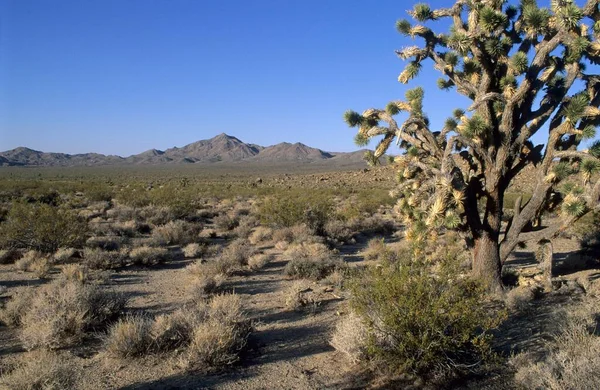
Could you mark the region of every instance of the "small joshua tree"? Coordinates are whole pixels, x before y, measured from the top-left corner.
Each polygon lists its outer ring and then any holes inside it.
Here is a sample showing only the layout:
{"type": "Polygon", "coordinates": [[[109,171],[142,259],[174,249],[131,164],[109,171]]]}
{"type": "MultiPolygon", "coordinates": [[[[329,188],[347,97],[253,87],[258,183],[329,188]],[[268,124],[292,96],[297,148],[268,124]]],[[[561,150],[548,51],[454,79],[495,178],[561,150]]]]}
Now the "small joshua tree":
{"type": "Polygon", "coordinates": [[[582,8],[570,0],[552,0],[549,8],[541,8],[535,0],[521,0],[518,6],[502,0],[457,0],[451,8],[433,10],[427,4],[417,4],[409,14],[418,22],[434,21],[446,18],[452,21],[449,33],[438,34],[424,25],[401,20],[395,25],[401,34],[422,39],[423,45],[408,47],[396,53],[401,59],[410,61],[397,80],[405,84],[416,76],[425,64],[430,64],[443,75],[438,82],[440,89],[453,90],[473,101],[469,107],[457,108],[441,129],[432,129],[423,109],[423,90],[418,87],[406,92],[406,101],[392,101],[383,109],[368,109],[361,114],[351,111],[345,112],[345,120],[350,126],[359,128],[355,141],[362,146],[372,137],[384,135],[374,153],[374,158],[383,155],[395,139],[405,153],[397,158],[399,187],[394,191],[399,198],[397,209],[408,224],[407,235],[418,243],[437,229],[444,227],[461,231],[473,253],[473,273],[486,281],[493,290],[501,287],[500,272],[503,263],[519,242],[551,238],[588,212],[600,209],[600,181],[595,174],[600,168],[600,141],[595,141],[587,151],[577,150],[582,140],[593,138],[600,121],[600,75],[597,67],[600,63],[600,19],[599,0],[588,0],[582,8]],[[517,175],[526,168],[534,171],[533,195],[527,202],[517,199],[512,217],[502,236],[501,227],[505,192],[517,175]],[[544,228],[533,231],[527,229],[549,207],[557,211],[560,219],[544,228]],[[534,145],[531,140],[535,134],[548,132],[546,145],[534,145]],[[393,117],[402,112],[409,114],[403,123],[393,117]]]}

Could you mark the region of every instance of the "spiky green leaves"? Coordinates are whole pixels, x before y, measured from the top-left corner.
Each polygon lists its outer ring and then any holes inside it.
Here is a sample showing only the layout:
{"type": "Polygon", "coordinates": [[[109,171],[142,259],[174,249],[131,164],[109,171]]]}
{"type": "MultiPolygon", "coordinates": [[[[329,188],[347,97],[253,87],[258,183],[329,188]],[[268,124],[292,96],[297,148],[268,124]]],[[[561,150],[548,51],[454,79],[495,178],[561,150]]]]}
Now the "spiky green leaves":
{"type": "Polygon", "coordinates": [[[458,56],[455,52],[449,51],[444,54],[444,60],[448,66],[452,67],[453,69],[458,63],[459,58],[458,56]]]}
{"type": "Polygon", "coordinates": [[[347,123],[349,127],[354,127],[358,126],[362,123],[363,119],[362,115],[356,112],[351,110],[347,110],[344,114],[344,121],[347,123]]]}
{"type": "Polygon", "coordinates": [[[584,139],[591,139],[595,137],[596,133],[596,127],[593,125],[587,125],[582,131],[581,138],[584,139]]]}
{"type": "Polygon", "coordinates": [[[586,205],[584,201],[579,199],[569,200],[569,201],[565,200],[562,207],[563,212],[571,216],[578,217],[582,216],[587,210],[586,205]]]}
{"type": "Polygon", "coordinates": [[[579,93],[571,98],[568,104],[563,108],[563,113],[568,120],[572,123],[574,123],[581,119],[584,116],[586,109],[589,105],[589,98],[587,94],[583,93],[579,93]]]}
{"type": "Polygon", "coordinates": [[[451,229],[455,229],[459,227],[461,222],[461,220],[459,216],[454,212],[450,211],[448,211],[445,216],[443,223],[446,228],[451,229]]]}
{"type": "Polygon", "coordinates": [[[385,109],[387,113],[391,115],[395,115],[399,113],[401,111],[397,103],[393,102],[391,102],[387,104],[385,109]]]}
{"type": "Polygon", "coordinates": [[[396,23],[396,28],[398,32],[402,34],[407,36],[411,34],[412,25],[411,24],[408,20],[402,19],[404,20],[398,20],[396,23]]]}
{"type": "Polygon", "coordinates": [[[577,62],[581,59],[581,57],[588,47],[589,47],[590,43],[587,37],[581,37],[581,36],[571,40],[571,41],[567,43],[566,48],[567,48],[565,58],[566,62],[570,63],[577,62]]]}
{"type": "Polygon", "coordinates": [[[508,21],[508,17],[504,14],[488,6],[484,6],[481,10],[479,14],[479,24],[483,31],[490,33],[495,31],[500,28],[504,27],[508,21]]]}
{"type": "Polygon", "coordinates": [[[449,131],[453,131],[456,130],[458,124],[457,124],[456,120],[452,118],[447,118],[443,127],[449,131]]]}
{"type": "Polygon", "coordinates": [[[485,50],[488,54],[494,57],[499,57],[505,54],[506,54],[506,48],[504,47],[508,46],[501,40],[491,37],[491,38],[486,40],[484,44],[485,50]]]}
{"type": "Polygon", "coordinates": [[[363,160],[370,166],[375,166],[379,165],[379,160],[372,151],[366,151],[363,155],[363,160]]]}
{"type": "Polygon", "coordinates": [[[584,182],[584,183],[588,183],[591,179],[592,175],[600,171],[600,161],[596,159],[585,159],[581,164],[580,170],[581,170],[583,176],[584,182]]]}
{"type": "Polygon", "coordinates": [[[419,3],[414,5],[413,10],[411,14],[415,19],[422,22],[428,20],[433,19],[433,13],[431,9],[427,4],[423,3],[419,3]]]}
{"type": "Polygon", "coordinates": [[[424,95],[424,90],[420,87],[408,90],[405,94],[405,96],[411,107],[411,114],[417,116],[422,116],[422,112],[423,106],[422,104],[424,95]]]}
{"type": "Polygon", "coordinates": [[[465,55],[469,53],[470,47],[472,43],[472,39],[465,33],[460,31],[452,31],[450,35],[447,40],[447,45],[451,48],[457,51],[461,55],[465,55]]]}
{"type": "Polygon", "coordinates": [[[523,7],[522,14],[523,21],[525,31],[530,35],[535,35],[544,33],[548,27],[550,18],[551,16],[549,10],[545,8],[539,8],[534,4],[529,4],[523,7]]]}
{"type": "Polygon", "coordinates": [[[465,115],[465,111],[461,109],[455,109],[453,112],[453,117],[459,120],[465,115]]]}
{"type": "Polygon", "coordinates": [[[474,114],[470,119],[466,120],[461,129],[461,133],[465,136],[469,138],[481,137],[482,136],[489,131],[490,127],[488,123],[484,118],[477,114],[474,114]]]}
{"type": "Polygon", "coordinates": [[[443,90],[447,90],[451,89],[454,85],[454,84],[451,80],[443,78],[439,78],[437,81],[437,87],[443,90]]]}
{"type": "Polygon", "coordinates": [[[522,52],[516,52],[510,59],[510,65],[512,70],[518,75],[525,73],[528,67],[528,62],[527,54],[522,52]]]}
{"type": "Polygon", "coordinates": [[[572,1],[552,0],[552,6],[553,10],[556,15],[558,24],[563,27],[567,29],[573,29],[577,27],[580,21],[583,17],[583,11],[576,5],[572,1]]]}
{"type": "Polygon", "coordinates": [[[406,67],[403,72],[399,75],[398,80],[400,82],[404,84],[405,84],[412,79],[417,76],[422,66],[420,62],[421,61],[411,61],[406,67]]]}
{"type": "Polygon", "coordinates": [[[590,147],[589,150],[589,154],[592,155],[592,156],[600,159],[600,140],[596,140],[590,147]]]}
{"type": "Polygon", "coordinates": [[[361,133],[357,133],[354,138],[354,142],[356,146],[361,147],[367,146],[369,143],[369,137],[361,133]]]}
{"type": "Polygon", "coordinates": [[[552,173],[553,173],[556,180],[559,181],[563,180],[573,174],[575,171],[571,165],[567,162],[562,161],[556,164],[552,169],[552,173]]]}

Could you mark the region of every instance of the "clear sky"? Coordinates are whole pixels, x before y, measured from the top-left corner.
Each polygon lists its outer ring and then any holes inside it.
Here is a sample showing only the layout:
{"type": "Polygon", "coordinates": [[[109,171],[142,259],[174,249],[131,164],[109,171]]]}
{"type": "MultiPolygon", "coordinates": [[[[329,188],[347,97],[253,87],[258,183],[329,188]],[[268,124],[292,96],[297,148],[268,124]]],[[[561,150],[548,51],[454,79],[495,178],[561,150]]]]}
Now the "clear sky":
{"type": "MultiPolygon", "coordinates": [[[[373,106],[382,107],[391,100],[403,97],[407,87],[395,81],[405,65],[393,51],[413,43],[395,31],[395,20],[407,17],[405,12],[413,2],[392,0],[372,2],[339,0],[101,0],[0,0],[0,151],[25,146],[38,150],[71,153],[95,152],[127,156],[152,148],[163,149],[180,146],[224,132],[251,143],[269,145],[284,141],[300,142],[329,151],[350,151],[358,149],[353,144],[354,129],[349,129],[342,121],[343,112],[349,108],[360,111],[373,106]]],[[[425,109],[435,127],[439,127],[461,100],[456,93],[439,91],[436,86],[437,72],[425,71],[410,87],[420,84],[426,89],[425,109]]],[[[451,5],[453,0],[436,0],[429,3],[434,7],[451,5]]]]}

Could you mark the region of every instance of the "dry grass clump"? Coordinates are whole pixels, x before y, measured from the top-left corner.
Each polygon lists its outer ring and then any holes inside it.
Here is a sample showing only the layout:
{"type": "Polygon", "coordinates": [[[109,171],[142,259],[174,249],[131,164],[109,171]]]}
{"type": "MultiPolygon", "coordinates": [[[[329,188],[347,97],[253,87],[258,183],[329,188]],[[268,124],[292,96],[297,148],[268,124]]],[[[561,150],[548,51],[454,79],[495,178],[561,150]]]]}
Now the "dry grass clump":
{"type": "Polygon", "coordinates": [[[15,263],[17,270],[24,271],[30,271],[32,264],[38,259],[43,257],[43,253],[33,250],[31,250],[24,253],[22,257],[18,259],[15,263]]]}
{"type": "MultiPolygon", "coordinates": [[[[525,388],[536,389],[561,390],[580,390],[597,388],[600,381],[600,336],[594,333],[597,329],[596,318],[592,322],[589,318],[571,318],[563,329],[548,345],[548,354],[540,361],[532,361],[527,354],[516,355],[511,362],[517,369],[515,377],[516,382],[525,388]]],[[[596,317],[597,305],[595,305],[593,313],[596,317]]]]}
{"type": "Polygon", "coordinates": [[[0,250],[0,264],[10,264],[15,262],[20,256],[20,252],[14,249],[4,249],[0,250]]]}
{"type": "Polygon", "coordinates": [[[249,241],[252,245],[256,245],[272,239],[273,234],[273,230],[270,228],[262,226],[260,226],[255,228],[253,232],[249,235],[249,241]]]}
{"type": "Polygon", "coordinates": [[[200,261],[196,261],[186,267],[186,270],[193,278],[188,287],[189,293],[191,300],[195,301],[203,299],[209,294],[216,292],[222,284],[225,279],[225,275],[217,263],[213,262],[207,263],[203,263],[200,261]]]}
{"type": "Polygon", "coordinates": [[[94,236],[89,238],[86,242],[86,247],[94,249],[100,249],[108,251],[118,251],[125,242],[124,237],[107,235],[108,236],[94,236]]]}
{"type": "Polygon", "coordinates": [[[310,287],[311,282],[308,280],[298,280],[293,283],[286,289],[284,294],[285,302],[285,307],[291,310],[300,310],[311,302],[307,295],[313,290],[310,287]]]}
{"type": "Polygon", "coordinates": [[[188,369],[195,370],[207,370],[214,367],[229,365],[239,360],[239,354],[245,346],[252,327],[245,317],[240,297],[234,294],[230,295],[222,295],[213,297],[208,303],[205,320],[194,328],[190,343],[182,361],[183,365],[188,369]]]}
{"type": "Polygon", "coordinates": [[[42,279],[47,277],[51,269],[51,263],[48,257],[40,257],[35,260],[29,265],[29,270],[34,273],[37,278],[42,279]]]}
{"type": "Polygon", "coordinates": [[[239,226],[239,217],[234,217],[226,213],[223,213],[213,218],[213,223],[218,230],[225,231],[230,231],[234,229],[239,226]]]}
{"type": "Polygon", "coordinates": [[[177,220],[175,221],[171,221],[163,225],[155,227],[152,231],[151,236],[151,241],[155,246],[174,245],[185,245],[195,240],[202,227],[198,224],[188,222],[181,220],[177,220]]]}
{"type": "Polygon", "coordinates": [[[124,358],[140,356],[145,355],[149,350],[151,342],[149,331],[151,326],[151,319],[141,316],[129,316],[121,319],[111,327],[106,338],[105,347],[107,352],[112,355],[124,358]]]}
{"type": "Polygon", "coordinates": [[[77,373],[71,364],[62,357],[52,352],[43,351],[38,351],[30,352],[23,356],[19,364],[11,371],[0,378],[0,387],[13,390],[52,390],[73,389],[77,388],[78,380],[77,373]]]}
{"type": "Polygon", "coordinates": [[[324,228],[324,232],[327,237],[337,243],[343,243],[350,242],[356,232],[348,224],[343,221],[337,220],[330,220],[325,224],[324,228]]]}
{"type": "Polygon", "coordinates": [[[529,306],[529,303],[535,299],[535,294],[532,288],[528,286],[518,286],[508,291],[505,298],[505,302],[506,306],[510,311],[515,312],[522,312],[527,310],[529,306]]]}
{"type": "Polygon", "coordinates": [[[126,302],[123,296],[104,290],[96,286],[62,279],[57,279],[51,283],[38,288],[30,300],[28,305],[22,308],[23,312],[19,316],[22,327],[19,337],[27,350],[42,348],[54,349],[77,343],[84,335],[86,331],[101,326],[120,312],[123,308],[126,302]]]}
{"type": "Polygon", "coordinates": [[[129,257],[133,264],[144,265],[156,265],[161,263],[168,262],[172,257],[168,249],[164,248],[147,246],[143,246],[132,249],[129,253],[129,257]]]}
{"type": "Polygon", "coordinates": [[[133,316],[123,319],[111,327],[105,341],[105,348],[109,354],[121,358],[140,356],[150,353],[167,352],[185,347],[181,360],[182,365],[188,369],[204,370],[233,363],[239,359],[239,353],[246,343],[251,327],[246,319],[239,296],[233,295],[217,295],[211,299],[198,302],[191,306],[167,315],[162,315],[152,319],[147,317],[133,316]]]}
{"type": "Polygon", "coordinates": [[[157,206],[149,205],[151,206],[146,206],[138,210],[138,218],[149,223],[153,225],[164,225],[171,221],[175,220],[175,215],[169,207],[163,206],[157,206]]]}
{"type": "Polygon", "coordinates": [[[110,219],[114,219],[120,221],[125,221],[137,218],[136,217],[136,209],[130,206],[122,205],[117,204],[112,208],[106,211],[106,216],[110,219]]]}
{"type": "Polygon", "coordinates": [[[314,231],[307,226],[302,224],[303,225],[295,225],[291,227],[288,227],[275,230],[272,237],[274,242],[301,243],[308,243],[323,242],[322,238],[315,235],[314,231]]]}
{"type": "Polygon", "coordinates": [[[353,219],[350,223],[352,230],[360,232],[367,235],[387,235],[393,233],[396,228],[393,221],[382,218],[380,215],[375,215],[364,218],[353,219]]]}
{"type": "Polygon", "coordinates": [[[133,220],[122,221],[118,221],[113,223],[109,225],[110,231],[117,236],[132,237],[136,236],[140,230],[144,230],[145,226],[137,221],[132,219],[133,220]]]}
{"type": "Polygon", "coordinates": [[[0,319],[6,326],[17,326],[21,324],[21,319],[28,309],[31,301],[36,293],[36,289],[32,288],[20,291],[19,294],[13,296],[0,311],[0,319]]]}
{"type": "Polygon", "coordinates": [[[184,256],[187,258],[197,258],[207,253],[208,247],[207,249],[207,245],[203,244],[195,243],[191,243],[186,246],[183,249],[184,256]]]}
{"type": "Polygon", "coordinates": [[[220,269],[221,273],[228,275],[245,266],[248,265],[248,259],[256,253],[256,249],[245,240],[241,239],[236,239],[227,246],[221,252],[214,260],[220,269]]]}
{"type": "Polygon", "coordinates": [[[60,248],[53,254],[52,258],[54,263],[61,264],[67,263],[75,254],[77,252],[76,249],[72,248],[60,248]]]}
{"type": "Polygon", "coordinates": [[[347,315],[340,319],[337,323],[331,339],[330,343],[336,350],[345,354],[353,363],[357,363],[361,361],[365,360],[367,347],[368,335],[367,329],[362,319],[354,312],[350,311],[347,315]]]}
{"type": "Polygon", "coordinates": [[[345,264],[340,260],[334,252],[328,249],[326,245],[319,243],[311,243],[309,244],[303,243],[290,246],[284,253],[283,256],[290,259],[284,271],[287,276],[295,278],[302,278],[318,280],[326,277],[337,269],[341,269],[345,264]]]}
{"type": "Polygon", "coordinates": [[[125,257],[123,253],[114,251],[108,251],[98,248],[85,248],[83,254],[83,264],[84,264],[91,269],[102,270],[115,269],[123,266],[124,264],[125,257]]]}
{"type": "Polygon", "coordinates": [[[383,238],[374,238],[369,240],[366,248],[362,252],[365,261],[373,261],[382,259],[385,255],[387,251],[387,248],[383,238]]]}
{"type": "Polygon", "coordinates": [[[248,260],[248,267],[252,270],[257,270],[262,268],[272,260],[273,256],[268,254],[260,253],[262,254],[258,254],[251,256],[248,260]]]}

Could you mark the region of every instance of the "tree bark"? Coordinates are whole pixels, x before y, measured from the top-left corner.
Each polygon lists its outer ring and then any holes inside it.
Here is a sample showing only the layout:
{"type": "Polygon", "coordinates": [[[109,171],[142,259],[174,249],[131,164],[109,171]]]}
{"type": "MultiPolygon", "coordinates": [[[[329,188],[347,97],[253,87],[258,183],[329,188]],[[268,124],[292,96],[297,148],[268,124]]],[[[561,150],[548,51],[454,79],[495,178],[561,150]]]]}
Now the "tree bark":
{"type": "Polygon", "coordinates": [[[500,259],[499,246],[497,240],[492,239],[487,233],[485,233],[475,240],[475,244],[473,250],[473,262],[472,267],[473,275],[484,283],[488,290],[495,292],[502,291],[501,270],[502,267],[500,259]]]}

